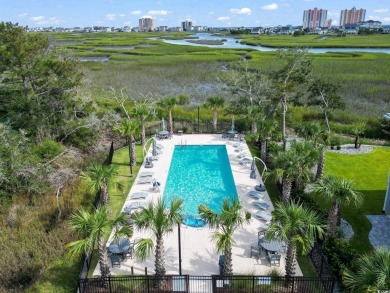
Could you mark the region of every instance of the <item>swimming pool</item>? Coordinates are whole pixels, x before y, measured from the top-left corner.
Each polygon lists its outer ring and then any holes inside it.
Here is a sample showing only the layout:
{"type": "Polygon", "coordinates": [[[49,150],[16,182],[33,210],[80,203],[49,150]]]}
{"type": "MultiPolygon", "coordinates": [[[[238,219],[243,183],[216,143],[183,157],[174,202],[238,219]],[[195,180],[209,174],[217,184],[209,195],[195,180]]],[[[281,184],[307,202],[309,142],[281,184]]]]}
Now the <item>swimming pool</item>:
{"type": "Polygon", "coordinates": [[[198,205],[205,204],[214,211],[218,213],[221,207],[222,200],[227,197],[233,200],[237,199],[237,192],[227,152],[225,145],[189,145],[185,146],[175,146],[164,193],[164,199],[169,203],[173,197],[179,197],[184,199],[184,215],[195,217],[198,215],[198,205]]]}

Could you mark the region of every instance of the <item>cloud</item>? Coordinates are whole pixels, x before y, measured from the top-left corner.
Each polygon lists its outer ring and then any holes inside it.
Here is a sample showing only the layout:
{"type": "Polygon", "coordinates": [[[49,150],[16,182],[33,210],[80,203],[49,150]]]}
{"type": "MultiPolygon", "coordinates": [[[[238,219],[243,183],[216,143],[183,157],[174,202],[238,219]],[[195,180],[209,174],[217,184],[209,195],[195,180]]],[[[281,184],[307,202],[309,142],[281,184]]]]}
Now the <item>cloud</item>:
{"type": "Polygon", "coordinates": [[[28,16],[28,14],[26,13],[21,13],[23,14],[19,14],[18,17],[22,18],[28,16]]]}
{"type": "Polygon", "coordinates": [[[245,8],[237,9],[234,8],[230,9],[230,12],[233,14],[244,14],[251,15],[251,9],[249,8],[245,8]]]}
{"type": "Polygon", "coordinates": [[[222,17],[218,17],[217,20],[220,21],[226,21],[230,20],[230,17],[224,16],[220,16],[222,17]]]}
{"type": "Polygon", "coordinates": [[[56,25],[60,24],[64,22],[63,20],[56,17],[49,17],[47,18],[43,16],[34,16],[36,17],[32,17],[29,19],[35,23],[35,24],[40,25],[56,25]]]}
{"type": "Polygon", "coordinates": [[[127,15],[125,14],[119,14],[120,17],[125,17],[127,15]]]}
{"type": "Polygon", "coordinates": [[[168,13],[168,11],[164,10],[152,10],[154,11],[149,11],[148,14],[153,15],[167,15],[168,13]]]}
{"type": "Polygon", "coordinates": [[[377,13],[386,13],[390,10],[388,9],[375,9],[374,12],[377,13]]]}
{"type": "Polygon", "coordinates": [[[105,15],[106,19],[109,19],[107,20],[111,21],[115,20],[116,16],[116,14],[110,13],[109,13],[105,15]]]}
{"type": "Polygon", "coordinates": [[[266,5],[261,7],[261,9],[266,10],[276,10],[278,9],[278,5],[275,3],[271,3],[273,4],[266,5]]]}
{"type": "Polygon", "coordinates": [[[142,14],[142,11],[138,10],[134,11],[129,12],[133,15],[137,15],[142,14]]]}
{"type": "Polygon", "coordinates": [[[386,17],[372,16],[368,16],[368,20],[381,21],[383,23],[389,23],[390,21],[390,17],[386,17]]]}

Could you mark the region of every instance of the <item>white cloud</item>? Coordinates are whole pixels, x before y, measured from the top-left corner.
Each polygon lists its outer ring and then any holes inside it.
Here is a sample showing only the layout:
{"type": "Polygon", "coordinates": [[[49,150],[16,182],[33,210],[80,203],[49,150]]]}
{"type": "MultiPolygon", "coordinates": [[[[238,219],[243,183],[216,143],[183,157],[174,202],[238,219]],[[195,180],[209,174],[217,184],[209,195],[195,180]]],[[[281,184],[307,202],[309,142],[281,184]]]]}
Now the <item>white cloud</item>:
{"type": "Polygon", "coordinates": [[[249,8],[245,8],[237,9],[233,8],[229,10],[231,11],[230,12],[233,14],[245,14],[250,15],[251,13],[251,9],[249,8]]]}
{"type": "Polygon", "coordinates": [[[127,15],[125,14],[119,14],[120,17],[125,17],[127,15]]]}
{"type": "Polygon", "coordinates": [[[153,15],[167,15],[168,13],[168,11],[164,10],[152,10],[154,11],[149,11],[148,14],[153,15]]]}
{"type": "Polygon", "coordinates": [[[142,11],[138,10],[134,11],[129,12],[133,15],[137,15],[142,14],[142,11]]]}
{"type": "Polygon", "coordinates": [[[278,9],[278,5],[275,3],[271,3],[273,4],[266,5],[261,7],[261,9],[266,10],[276,10],[278,9]]]}
{"type": "Polygon", "coordinates": [[[38,16],[34,17],[31,17],[30,19],[35,22],[37,22],[42,21],[46,18],[42,16],[38,16]]]}
{"type": "Polygon", "coordinates": [[[56,25],[60,24],[64,22],[63,20],[56,17],[51,17],[47,18],[43,16],[37,16],[35,17],[31,17],[30,20],[32,20],[35,24],[40,25],[56,25]]]}
{"type": "Polygon", "coordinates": [[[388,9],[375,9],[374,12],[377,13],[386,13],[390,10],[388,9]]]}
{"type": "Polygon", "coordinates": [[[28,16],[28,14],[26,13],[21,13],[23,14],[19,14],[18,17],[22,18],[28,16]]]}
{"type": "Polygon", "coordinates": [[[109,13],[105,15],[106,19],[109,19],[107,20],[111,21],[115,20],[116,16],[116,14],[110,13],[109,13]]]}
{"type": "Polygon", "coordinates": [[[368,20],[381,21],[383,23],[389,23],[390,21],[390,17],[386,17],[372,16],[368,16],[368,20]]]}
{"type": "Polygon", "coordinates": [[[222,17],[218,17],[217,20],[220,21],[226,21],[230,20],[230,17],[224,16],[220,16],[222,17]]]}

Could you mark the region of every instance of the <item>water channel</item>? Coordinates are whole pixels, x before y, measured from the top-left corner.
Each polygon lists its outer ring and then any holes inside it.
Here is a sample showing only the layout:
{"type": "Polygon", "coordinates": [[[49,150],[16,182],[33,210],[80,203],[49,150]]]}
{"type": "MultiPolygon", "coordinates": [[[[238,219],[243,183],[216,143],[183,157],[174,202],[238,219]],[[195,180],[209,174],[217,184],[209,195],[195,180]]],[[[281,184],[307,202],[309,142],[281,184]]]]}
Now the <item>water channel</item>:
{"type": "MultiPolygon", "coordinates": [[[[265,47],[261,46],[253,46],[239,43],[240,39],[235,38],[227,36],[219,36],[213,35],[209,33],[196,33],[188,39],[174,40],[162,40],[166,43],[178,45],[199,46],[205,46],[213,48],[245,49],[249,49],[263,51],[274,51],[278,48],[265,47]],[[200,44],[188,42],[188,40],[213,41],[219,41],[223,39],[224,41],[222,45],[218,45],[200,44]]],[[[311,53],[341,52],[360,52],[379,53],[383,53],[390,54],[390,48],[314,48],[307,50],[311,53]]]]}

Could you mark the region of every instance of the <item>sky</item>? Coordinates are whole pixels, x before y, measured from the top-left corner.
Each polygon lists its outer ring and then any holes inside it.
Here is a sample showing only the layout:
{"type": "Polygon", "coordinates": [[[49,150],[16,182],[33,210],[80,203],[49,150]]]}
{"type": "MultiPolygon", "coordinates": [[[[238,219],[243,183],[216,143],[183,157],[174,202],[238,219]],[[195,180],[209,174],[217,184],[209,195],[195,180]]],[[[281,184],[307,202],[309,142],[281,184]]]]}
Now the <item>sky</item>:
{"type": "Polygon", "coordinates": [[[378,20],[384,24],[390,24],[390,0],[344,0],[340,1],[334,0],[209,0],[159,0],[155,1],[145,0],[16,0],[0,0],[0,21],[16,23],[23,26],[36,27],[74,27],[97,26],[120,27],[127,26],[134,27],[138,26],[138,20],[143,17],[150,17],[155,19],[155,26],[179,27],[182,21],[188,20],[193,21],[194,25],[213,27],[233,27],[242,26],[246,27],[283,25],[302,25],[303,11],[316,8],[328,10],[328,19],[332,19],[333,25],[339,25],[340,11],[354,7],[366,9],[366,20],[378,20]]]}

